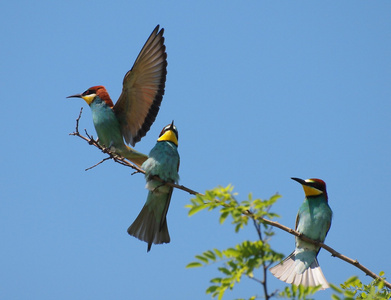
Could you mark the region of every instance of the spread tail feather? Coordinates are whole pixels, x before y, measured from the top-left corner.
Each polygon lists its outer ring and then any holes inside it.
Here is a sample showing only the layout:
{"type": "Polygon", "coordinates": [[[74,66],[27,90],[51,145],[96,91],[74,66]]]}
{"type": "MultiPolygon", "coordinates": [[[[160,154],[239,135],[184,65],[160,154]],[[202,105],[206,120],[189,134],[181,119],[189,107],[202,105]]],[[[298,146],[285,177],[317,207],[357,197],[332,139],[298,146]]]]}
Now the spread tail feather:
{"type": "Polygon", "coordinates": [[[277,278],[287,283],[296,285],[311,286],[316,286],[321,285],[321,289],[326,289],[330,287],[322,272],[317,260],[316,257],[311,264],[305,271],[300,274],[296,271],[295,257],[295,253],[291,253],[285,260],[274,267],[270,268],[270,272],[277,278]]]}
{"type": "Polygon", "coordinates": [[[128,234],[148,243],[148,247],[147,251],[150,251],[152,244],[170,243],[170,238],[166,218],[172,192],[173,188],[169,188],[169,193],[159,193],[150,191],[148,195],[148,199],[135,221],[132,224],[127,230],[128,234]]]}
{"type": "Polygon", "coordinates": [[[170,242],[170,238],[167,225],[167,221],[163,223],[161,229],[159,225],[153,211],[151,210],[145,205],[136,219],[132,224],[127,230],[128,234],[148,243],[148,247],[147,251],[150,251],[152,243],[157,244],[168,243],[170,242]]]}

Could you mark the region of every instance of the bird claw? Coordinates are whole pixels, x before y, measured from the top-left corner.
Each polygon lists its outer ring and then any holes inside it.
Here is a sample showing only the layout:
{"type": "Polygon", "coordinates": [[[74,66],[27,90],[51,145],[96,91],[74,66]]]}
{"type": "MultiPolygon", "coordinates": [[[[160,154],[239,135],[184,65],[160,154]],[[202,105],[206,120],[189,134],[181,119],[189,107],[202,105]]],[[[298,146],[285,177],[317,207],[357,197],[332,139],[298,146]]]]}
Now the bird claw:
{"type": "Polygon", "coordinates": [[[110,150],[111,149],[105,148],[103,148],[102,151],[103,153],[108,154],[110,150]]]}

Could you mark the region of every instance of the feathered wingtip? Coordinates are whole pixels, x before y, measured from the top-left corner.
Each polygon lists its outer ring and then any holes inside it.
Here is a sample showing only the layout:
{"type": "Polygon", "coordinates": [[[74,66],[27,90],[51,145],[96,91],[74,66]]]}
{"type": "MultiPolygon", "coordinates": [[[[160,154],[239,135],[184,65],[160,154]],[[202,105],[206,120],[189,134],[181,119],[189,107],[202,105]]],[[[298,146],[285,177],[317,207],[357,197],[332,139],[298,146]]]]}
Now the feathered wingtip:
{"type": "Polygon", "coordinates": [[[285,260],[274,267],[270,268],[270,272],[277,278],[287,283],[292,284],[299,285],[301,284],[306,287],[311,286],[316,286],[321,285],[322,290],[326,289],[330,287],[326,279],[325,278],[316,258],[315,258],[310,267],[305,270],[302,274],[298,274],[295,269],[296,266],[295,261],[295,254],[293,253],[285,259],[285,260]]]}
{"type": "Polygon", "coordinates": [[[170,238],[166,221],[165,220],[161,227],[158,221],[160,219],[155,217],[154,211],[150,209],[146,204],[144,206],[137,218],[127,230],[128,234],[148,243],[147,253],[151,248],[152,244],[170,243],[170,238]]]}

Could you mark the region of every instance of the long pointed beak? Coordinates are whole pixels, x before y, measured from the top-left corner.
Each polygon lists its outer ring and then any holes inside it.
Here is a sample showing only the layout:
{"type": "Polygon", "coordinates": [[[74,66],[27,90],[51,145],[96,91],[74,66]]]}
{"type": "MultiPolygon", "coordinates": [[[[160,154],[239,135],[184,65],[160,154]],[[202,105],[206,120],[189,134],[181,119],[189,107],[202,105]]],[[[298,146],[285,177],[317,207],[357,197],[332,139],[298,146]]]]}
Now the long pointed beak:
{"type": "Polygon", "coordinates": [[[77,94],[73,95],[66,97],[67,98],[82,98],[82,94],[77,94]]]}
{"type": "Polygon", "coordinates": [[[174,127],[174,120],[173,120],[170,126],[170,129],[173,129],[174,127]]]}
{"type": "Polygon", "coordinates": [[[305,180],[298,178],[292,177],[291,179],[296,181],[303,185],[308,185],[308,184],[305,180]]]}

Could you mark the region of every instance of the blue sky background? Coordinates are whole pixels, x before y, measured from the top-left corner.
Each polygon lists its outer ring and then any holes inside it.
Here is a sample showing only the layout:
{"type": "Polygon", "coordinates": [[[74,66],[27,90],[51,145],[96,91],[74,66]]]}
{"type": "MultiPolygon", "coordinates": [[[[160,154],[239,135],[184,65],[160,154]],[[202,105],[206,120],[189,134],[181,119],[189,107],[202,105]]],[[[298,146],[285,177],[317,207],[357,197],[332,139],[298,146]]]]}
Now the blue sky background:
{"type": "MultiPolygon", "coordinates": [[[[131,67],[144,42],[157,24],[165,28],[168,63],[166,91],[159,114],[149,133],[135,148],[148,153],[162,128],[174,119],[179,131],[180,171],[181,183],[201,192],[219,185],[233,184],[242,201],[250,191],[256,197],[267,198],[277,192],[283,196],[272,210],[282,215],[280,223],[293,227],[297,210],[304,198],[303,189],[289,177],[317,177],[326,181],[334,219],[326,243],[340,252],[359,261],[376,273],[385,270],[390,281],[391,175],[390,143],[391,113],[391,1],[235,1],[138,1],[71,1],[3,1],[0,5],[1,50],[0,71],[2,107],[0,161],[1,165],[0,192],[0,299],[211,299],[205,292],[210,279],[218,275],[217,265],[196,269],[184,269],[195,255],[212,248],[225,249],[247,239],[256,240],[256,233],[251,227],[236,235],[229,223],[218,225],[217,213],[203,212],[189,218],[186,209],[190,196],[178,189],[174,192],[168,217],[171,243],[152,247],[151,253],[146,253],[146,244],[128,235],[126,230],[139,213],[147,195],[143,175],[134,175],[126,168],[109,161],[87,173],[83,170],[101,160],[104,155],[81,140],[67,135],[73,131],[80,107],[85,107],[80,127],[95,135],[89,108],[82,100],[64,98],[95,85],[105,85],[114,101],[120,96],[123,76],[131,67]]],[[[362,272],[322,250],[318,257],[326,278],[332,283],[340,283],[355,274],[366,282],[370,281],[362,272]]],[[[294,237],[277,229],[271,245],[277,250],[288,255],[294,248],[294,237]]],[[[225,298],[246,297],[263,292],[255,281],[244,280],[225,298]]],[[[269,275],[270,289],[282,289],[287,285],[269,275]]],[[[330,299],[331,290],[316,294],[316,299],[330,299]]]]}

